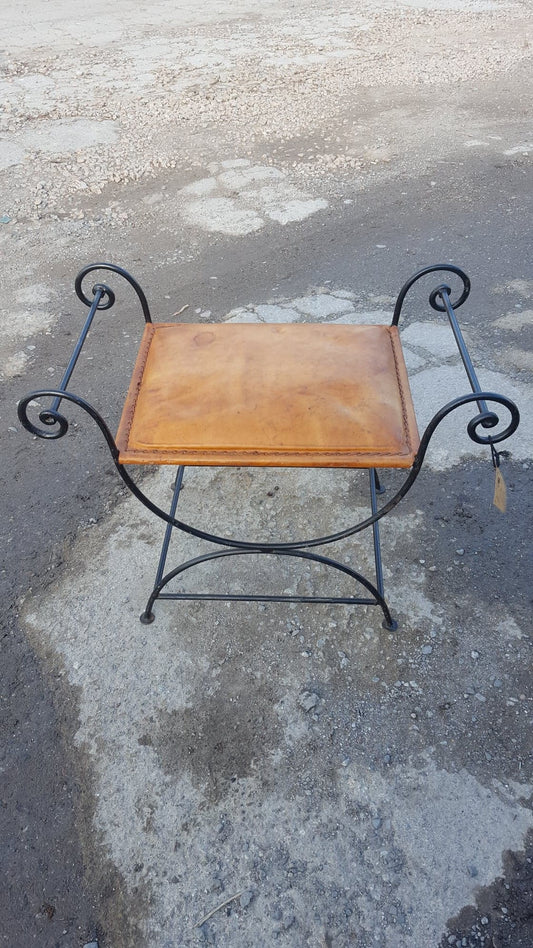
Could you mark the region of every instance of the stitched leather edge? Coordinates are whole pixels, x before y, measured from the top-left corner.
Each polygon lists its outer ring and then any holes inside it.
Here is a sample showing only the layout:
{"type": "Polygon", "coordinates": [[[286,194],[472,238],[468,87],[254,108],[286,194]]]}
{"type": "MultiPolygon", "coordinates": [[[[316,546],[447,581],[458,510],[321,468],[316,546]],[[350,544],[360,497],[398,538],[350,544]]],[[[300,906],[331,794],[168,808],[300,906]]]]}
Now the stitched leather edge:
{"type": "MultiPolygon", "coordinates": [[[[301,459],[317,458],[347,464],[349,460],[373,458],[377,459],[408,458],[414,459],[415,450],[411,436],[411,427],[402,375],[409,385],[398,328],[384,325],[391,346],[396,379],[400,396],[403,432],[407,451],[377,451],[371,448],[354,450],[336,449],[289,448],[285,450],[276,450],[256,448],[237,448],[217,449],[170,447],[160,448],[133,448],[129,446],[129,439],[139,392],[141,387],[152,340],[157,329],[171,327],[179,324],[167,323],[154,323],[146,325],[133,372],[117,434],[116,442],[119,449],[119,462],[134,464],[137,458],[140,464],[164,464],[185,463],[184,458],[199,463],[199,458],[203,458],[202,464],[216,464],[216,460],[222,461],[231,457],[235,466],[239,466],[238,458],[258,461],[258,466],[277,466],[260,462],[258,458],[277,459],[281,462],[290,458],[301,459]],[[406,372],[400,372],[400,359],[406,372]],[[207,458],[214,459],[208,463],[207,458]]],[[[417,434],[416,418],[413,408],[412,423],[417,434]]],[[[377,460],[368,466],[379,466],[377,460]]],[[[316,462],[307,466],[320,466],[316,462]]],[[[412,406],[412,401],[409,388],[409,399],[412,406]]]]}

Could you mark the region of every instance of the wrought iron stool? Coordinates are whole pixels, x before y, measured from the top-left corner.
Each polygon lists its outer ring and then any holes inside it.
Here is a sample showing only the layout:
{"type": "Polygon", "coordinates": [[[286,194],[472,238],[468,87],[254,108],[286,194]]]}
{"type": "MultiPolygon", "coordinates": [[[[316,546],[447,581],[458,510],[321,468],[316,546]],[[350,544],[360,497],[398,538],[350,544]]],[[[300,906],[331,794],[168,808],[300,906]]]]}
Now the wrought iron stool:
{"type": "Polygon", "coordinates": [[[140,621],[152,623],[155,599],[341,603],[380,606],[387,629],[397,628],[385,598],[378,523],[406,495],[421,469],[431,437],[442,420],[459,406],[475,402],[478,410],[466,427],[471,440],[490,447],[495,465],[500,460],[495,445],[512,435],[519,423],[519,410],[508,397],[481,389],[454,311],[469,297],[470,281],[461,269],[451,265],[434,265],[417,272],[401,289],[390,325],[153,323],[143,291],[130,274],[116,265],[101,263],[83,268],[74,284],[79,299],[91,309],[59,388],[34,391],[19,401],[18,412],[22,425],[39,438],[60,439],[68,431],[68,422],[59,409],[64,398],[85,410],[96,422],[105,437],[120,476],[132,493],[167,525],[154,586],[140,621]],[[368,469],[371,515],[354,526],[323,537],[291,542],[252,542],[213,535],[175,518],[185,466],[336,468],[368,469]],[[130,282],[139,297],[146,324],[115,440],[96,408],[66,389],[96,312],[110,308],[116,300],[111,287],[96,282],[90,299],[81,287],[86,276],[96,270],[110,270],[130,282]],[[448,271],[462,279],[461,296],[452,304],[450,287],[440,283],[429,296],[432,309],[447,314],[472,390],[441,407],[420,439],[397,325],[406,293],[417,280],[433,271],[448,271]],[[366,595],[318,596],[165,592],[170,581],[192,567],[221,557],[260,554],[294,557],[323,564],[351,577],[366,595]],[[375,583],[347,565],[310,550],[346,538],[371,527],[373,532],[375,583]],[[169,513],[155,504],[132,479],[126,465],[177,465],[177,475],[169,513]],[[174,527],[222,548],[187,561],[165,573],[168,548],[174,527]],[[408,472],[402,487],[379,508],[376,496],[382,492],[377,470],[398,467],[408,472]],[[39,411],[40,426],[30,420],[27,409],[33,401],[52,397],[51,407],[39,411]],[[502,405],[510,415],[501,431],[500,418],[486,403],[502,405]]]}

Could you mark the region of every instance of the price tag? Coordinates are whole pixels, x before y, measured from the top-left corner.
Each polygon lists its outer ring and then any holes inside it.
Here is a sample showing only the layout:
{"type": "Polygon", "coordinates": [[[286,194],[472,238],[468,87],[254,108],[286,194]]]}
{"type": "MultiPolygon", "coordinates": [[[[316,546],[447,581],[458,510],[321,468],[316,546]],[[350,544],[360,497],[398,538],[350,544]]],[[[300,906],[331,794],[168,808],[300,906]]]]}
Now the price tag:
{"type": "Polygon", "coordinates": [[[507,493],[505,481],[501,472],[500,463],[500,457],[499,453],[491,443],[492,460],[495,471],[495,484],[493,500],[493,505],[501,512],[506,513],[507,493]]]}
{"type": "Polygon", "coordinates": [[[500,467],[495,468],[495,486],[494,490],[493,505],[504,514],[506,511],[506,494],[507,496],[506,486],[500,467]]]}

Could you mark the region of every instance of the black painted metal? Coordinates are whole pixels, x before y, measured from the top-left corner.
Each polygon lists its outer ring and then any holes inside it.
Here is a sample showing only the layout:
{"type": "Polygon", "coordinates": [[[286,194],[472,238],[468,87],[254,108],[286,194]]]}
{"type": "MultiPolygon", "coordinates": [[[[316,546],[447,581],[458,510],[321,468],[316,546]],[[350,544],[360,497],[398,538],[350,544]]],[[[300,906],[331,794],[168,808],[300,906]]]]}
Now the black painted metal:
{"type": "MultiPolygon", "coordinates": [[[[59,387],[59,391],[65,391],[77,362],[88,333],[97,310],[101,308],[108,308],[108,306],[100,306],[101,301],[107,297],[114,302],[114,296],[110,290],[105,285],[97,284],[92,288],[95,294],[84,326],[81,332],[62,380],[59,387]]],[[[43,423],[52,425],[55,423],[54,414],[58,409],[61,399],[57,396],[50,407],[50,420],[46,421],[45,417],[42,418],[43,423]]],[[[111,301],[108,305],[112,305],[111,301]]]]}
{"type": "Polygon", "coordinates": [[[380,481],[379,476],[376,469],[372,469],[374,470],[374,480],[377,494],[381,494],[385,492],[385,490],[381,485],[380,481]]]}
{"type": "MultiPolygon", "coordinates": [[[[173,528],[172,524],[167,523],[157,572],[154,587],[159,584],[163,576],[170,542],[173,528]]],[[[175,517],[178,501],[182,486],[184,473],[184,467],[180,466],[177,470],[176,478],[173,489],[173,495],[170,510],[171,517],[175,517]]]]}
{"type": "MultiPolygon", "coordinates": [[[[442,309],[436,304],[439,296],[443,303],[459,350],[473,393],[481,393],[481,388],[463,336],[455,315],[450,299],[450,287],[441,284],[430,296],[430,303],[438,312],[442,309]]],[[[485,416],[481,423],[484,428],[493,428],[499,423],[496,415],[488,410],[485,401],[480,400],[477,402],[479,411],[485,416]]]]}
{"type": "MultiPolygon", "coordinates": [[[[377,587],[381,595],[383,595],[384,589],[379,527],[379,520],[372,525],[373,535],[373,539],[374,555],[377,587]]],[[[377,503],[377,476],[375,470],[371,469],[369,473],[371,508],[373,516],[378,512],[377,503]]]]}
{"type": "MultiPolygon", "coordinates": [[[[391,325],[398,325],[402,307],[406,294],[413,285],[422,278],[433,272],[450,272],[458,276],[463,281],[463,291],[456,302],[452,303],[450,298],[451,288],[445,284],[441,284],[430,293],[429,302],[432,308],[439,312],[446,312],[473,392],[480,392],[481,388],[463,336],[455,315],[454,309],[458,308],[465,302],[469,295],[471,287],[470,280],[461,268],[451,265],[434,265],[422,269],[412,276],[403,286],[397,300],[391,325]]],[[[483,427],[493,427],[498,424],[497,417],[487,411],[486,404],[478,403],[479,411],[486,414],[483,427]]]]}
{"type": "Polygon", "coordinates": [[[370,470],[371,515],[352,527],[321,537],[280,543],[237,540],[208,533],[177,519],[175,515],[183,478],[183,468],[179,468],[169,514],[152,501],[133,480],[119,458],[117,446],[108,426],[100,414],[88,401],[68,391],[67,386],[97,310],[110,309],[115,301],[115,294],[106,284],[97,283],[92,287],[93,299],[89,300],[82,288],[83,279],[91,272],[104,269],[122,276],[134,289],[141,303],[145,322],[152,322],[144,291],[127,271],[113,264],[99,263],[84,268],[77,276],[75,286],[78,297],[90,310],[59,389],[42,389],[26,395],[18,404],[18,416],[23,427],[41,439],[59,439],[68,432],[69,422],[58,409],[61,401],[66,400],[85,411],[97,424],[105,438],[118,473],[133,495],[167,525],[153,591],[140,621],[148,623],[154,620],[152,608],[155,599],[211,599],[231,601],[310,602],[379,605],[383,612],[385,628],[394,629],[398,626],[392,618],[383,594],[383,576],[378,522],[394,508],[412,487],[420,471],[432,436],[440,423],[457,408],[476,401],[479,411],[467,424],[467,433],[472,440],[495,450],[494,445],[508,438],[518,427],[520,416],[517,406],[505,396],[481,389],[454,311],[468,298],[471,281],[461,269],[452,265],[437,265],[425,268],[409,279],[400,290],[391,325],[397,325],[406,294],[416,281],[432,272],[447,271],[459,276],[463,283],[463,291],[454,305],[450,299],[451,289],[444,283],[435,288],[430,295],[430,305],[437,311],[447,313],[472,390],[450,401],[435,414],[424,431],[413,465],[401,488],[379,509],[376,495],[382,491],[377,472],[370,470]],[[346,574],[366,588],[374,598],[348,597],[317,597],[167,593],[161,592],[169,581],[191,567],[217,558],[240,554],[267,554],[299,557],[323,564],[346,574]],[[354,535],[372,526],[373,531],[376,585],[349,567],[330,558],[307,552],[311,548],[333,543],[354,535]],[[164,570],[173,528],[226,548],[188,561],[165,575],[164,570]],[[488,409],[487,402],[502,406],[510,416],[503,430],[493,431],[503,423],[496,412],[488,409]],[[38,407],[41,427],[29,418],[29,407],[38,407]],[[48,409],[31,403],[44,398],[53,398],[52,404],[48,409]],[[491,429],[491,434],[482,435],[479,428],[491,429]]]}
{"type": "MultiPolygon", "coordinates": [[[[403,303],[408,292],[413,285],[428,274],[435,272],[449,272],[455,274],[462,280],[463,286],[463,290],[460,296],[456,302],[452,304],[454,308],[458,308],[465,302],[469,295],[471,287],[470,279],[462,269],[454,265],[448,264],[439,264],[423,268],[408,279],[401,289],[396,302],[392,320],[392,325],[398,325],[403,303]]],[[[444,312],[444,306],[435,305],[435,302],[431,304],[434,309],[444,312]]]]}
{"type": "Polygon", "coordinates": [[[150,624],[154,619],[153,606],[156,599],[161,598],[178,600],[182,599],[203,600],[244,601],[295,602],[302,603],[341,603],[355,605],[380,605],[388,628],[395,628],[395,624],[385,600],[377,588],[364,576],[346,565],[331,558],[303,550],[289,549],[279,549],[267,550],[258,548],[243,550],[219,550],[189,560],[167,573],[151,593],[145,610],[140,617],[143,624],[150,624]],[[319,563],[348,575],[369,591],[374,598],[348,597],[323,597],[290,595],[274,596],[264,594],[256,595],[196,593],[188,594],[178,592],[162,594],[164,587],[172,580],[190,568],[209,561],[230,556],[253,555],[256,554],[280,555],[300,558],[319,563]]]}
{"type": "MultiPolygon", "coordinates": [[[[95,271],[104,270],[118,274],[132,286],[140,301],[145,321],[148,323],[152,322],[149,307],[144,292],[136,280],[123,268],[117,265],[109,263],[102,262],[89,265],[82,269],[78,274],[75,281],[75,290],[78,297],[85,305],[91,306],[92,302],[85,294],[82,287],[83,281],[88,274],[95,271]]],[[[110,308],[113,304],[115,300],[114,294],[106,287],[107,291],[111,294],[111,298],[107,305],[99,308],[105,309],[110,308]]],[[[91,289],[94,296],[97,285],[91,289]]]]}
{"type": "Polygon", "coordinates": [[[17,412],[19,420],[25,429],[37,437],[50,440],[61,438],[68,432],[69,426],[68,420],[58,411],[51,412],[50,409],[42,409],[39,413],[39,420],[46,425],[57,424],[58,428],[52,432],[37,426],[28,416],[28,407],[39,407],[39,399],[51,397],[55,399],[66,400],[83,409],[96,423],[104,435],[116,466],[118,466],[118,451],[112,434],[106,423],[98,411],[86,400],[70,392],[56,389],[42,389],[30,393],[22,398],[17,405],[17,412]],[[53,421],[48,420],[47,415],[53,415],[53,421]],[[36,405],[32,406],[33,401],[36,405]]]}

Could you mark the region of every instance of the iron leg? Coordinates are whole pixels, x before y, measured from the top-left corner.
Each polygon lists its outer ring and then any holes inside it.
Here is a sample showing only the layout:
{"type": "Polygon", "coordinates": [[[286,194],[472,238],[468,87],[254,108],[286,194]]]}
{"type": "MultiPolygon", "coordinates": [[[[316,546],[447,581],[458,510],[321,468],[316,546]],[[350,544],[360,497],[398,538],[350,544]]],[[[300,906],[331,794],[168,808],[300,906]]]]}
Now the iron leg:
{"type": "MultiPolygon", "coordinates": [[[[170,542],[173,528],[172,523],[167,523],[158,568],[154,585],[154,590],[148,601],[145,611],[141,614],[140,618],[141,624],[151,624],[155,618],[152,608],[155,597],[154,592],[157,588],[163,576],[170,542]]],[[[170,517],[175,517],[180,492],[182,487],[184,471],[184,467],[181,466],[177,468],[176,477],[173,487],[173,495],[170,510],[170,517]]]]}
{"type": "MultiPolygon", "coordinates": [[[[384,594],[383,572],[381,554],[380,542],[379,521],[376,521],[372,524],[376,580],[376,585],[382,599],[381,606],[384,614],[384,618],[382,624],[383,628],[394,632],[398,627],[397,621],[393,619],[387,606],[383,598],[384,594]]],[[[370,477],[370,490],[372,515],[376,514],[378,510],[377,503],[376,494],[384,492],[375,469],[370,469],[369,473],[370,477]]]]}

